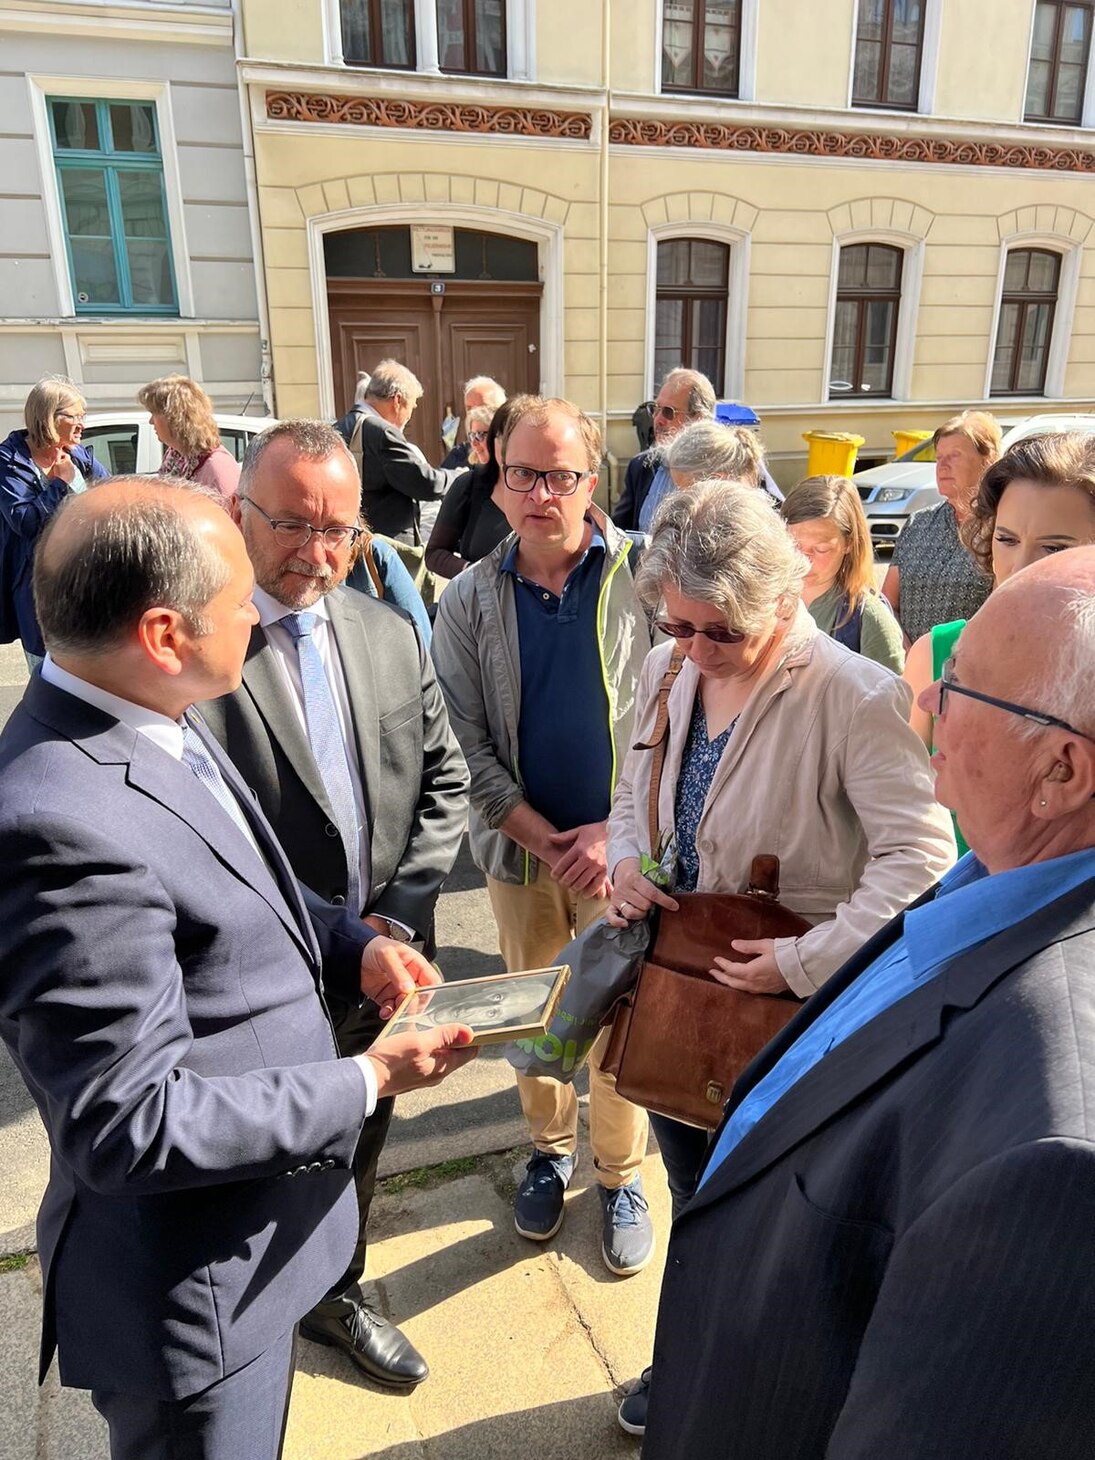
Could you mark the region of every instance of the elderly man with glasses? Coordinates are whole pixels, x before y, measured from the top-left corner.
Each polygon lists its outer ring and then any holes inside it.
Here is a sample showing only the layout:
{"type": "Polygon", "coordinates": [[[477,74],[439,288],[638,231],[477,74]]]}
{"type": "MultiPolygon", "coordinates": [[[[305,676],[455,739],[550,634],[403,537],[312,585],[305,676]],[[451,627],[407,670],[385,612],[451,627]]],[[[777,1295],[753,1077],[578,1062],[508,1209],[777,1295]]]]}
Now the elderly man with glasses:
{"type": "Polygon", "coordinates": [[[958,815],[972,849],[935,887],[855,954],[748,1068],[736,1086],[694,1196],[676,1222],[665,1272],[643,1460],[775,1457],[966,1457],[975,1460],[1038,1460],[1090,1454],[1095,1421],[1095,1324],[1095,765],[1095,547],[1055,554],[1011,576],[969,622],[940,681],[922,693],[922,707],[935,715],[937,797],[958,815]]]}
{"type": "Polygon", "coordinates": [[[648,531],[654,512],[666,493],[673,490],[673,483],[665,463],[665,451],[683,428],[694,421],[713,418],[716,404],[716,393],[710,380],[700,372],[681,367],[667,373],[655,401],[649,403],[653,418],[655,444],[632,459],[627,468],[623,493],[613,513],[613,522],[627,530],[648,531]]]}
{"type": "MultiPolygon", "coordinates": [[[[453,726],[471,770],[471,849],[486,878],[503,956],[510,971],[549,965],[574,934],[601,916],[608,904],[606,825],[615,777],[629,742],[636,686],[651,638],[632,586],[634,543],[591,504],[602,450],[595,424],[568,401],[524,397],[515,406],[502,438],[502,506],[513,532],[494,551],[452,581],[439,606],[432,650],[453,726]]],[[[602,1252],[608,1269],[621,1276],[640,1270],[653,1254],[653,1235],[638,1169],[646,1153],[647,1116],[616,1093],[613,1079],[602,1071],[596,1044],[590,1062],[591,1136],[603,1211],[602,1252]]],[[[533,1241],[547,1241],[558,1231],[575,1162],[578,1100],[569,1084],[518,1075],[518,1087],[535,1148],[514,1204],[517,1231],[533,1241]]]]}

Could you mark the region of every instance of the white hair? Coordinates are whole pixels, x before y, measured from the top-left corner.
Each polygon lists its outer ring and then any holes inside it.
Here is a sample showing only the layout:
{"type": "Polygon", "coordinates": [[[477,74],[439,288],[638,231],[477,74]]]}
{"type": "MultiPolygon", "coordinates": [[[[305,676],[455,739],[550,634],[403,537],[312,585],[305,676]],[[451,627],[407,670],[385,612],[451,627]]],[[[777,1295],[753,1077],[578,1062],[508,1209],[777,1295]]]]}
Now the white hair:
{"type": "MultiPolygon", "coordinates": [[[[1065,721],[1077,729],[1095,735],[1095,699],[1092,694],[1092,666],[1095,662],[1095,595],[1089,589],[1073,586],[1054,586],[1056,628],[1053,638],[1043,643],[1040,658],[1024,692],[1024,704],[1065,721]]],[[[1034,721],[1019,719],[1023,734],[1034,736],[1043,728],[1034,721]]]]}
{"type": "Polygon", "coordinates": [[[717,478],[739,481],[746,485],[760,486],[763,456],[759,440],[749,428],[730,426],[711,418],[704,418],[687,425],[673,440],[666,455],[666,464],[671,473],[678,473],[694,480],[717,478]]]}
{"type": "Polygon", "coordinates": [[[712,604],[722,610],[728,626],[748,634],[759,632],[775,605],[797,598],[810,565],[765,496],[752,487],[721,480],[697,483],[687,489],[668,494],[655,515],[649,542],[634,582],[637,595],[646,608],[656,612],[667,584],[683,597],[712,604]]]}
{"type": "Polygon", "coordinates": [[[474,390],[483,396],[482,404],[496,409],[502,405],[506,399],[505,388],[489,376],[477,376],[470,379],[464,384],[463,391],[465,401],[468,393],[474,390]]]}
{"type": "Polygon", "coordinates": [[[354,399],[354,404],[363,404],[368,393],[371,377],[369,372],[365,371],[359,371],[358,373],[354,399]]]}

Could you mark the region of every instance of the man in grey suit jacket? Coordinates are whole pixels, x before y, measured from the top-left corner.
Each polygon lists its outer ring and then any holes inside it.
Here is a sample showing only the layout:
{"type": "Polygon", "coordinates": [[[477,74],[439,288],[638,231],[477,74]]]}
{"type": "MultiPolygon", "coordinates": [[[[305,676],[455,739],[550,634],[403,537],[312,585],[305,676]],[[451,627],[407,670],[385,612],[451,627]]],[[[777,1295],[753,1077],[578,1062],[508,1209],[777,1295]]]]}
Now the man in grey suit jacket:
{"type": "Polygon", "coordinates": [[[470,1032],[449,1028],[439,1040],[392,1041],[368,1056],[339,1060],[324,1000],[327,989],[354,1003],[362,990],[389,1010],[403,992],[436,979],[424,959],[301,889],[254,798],[187,706],[235,686],[253,624],[252,573],[241,537],[224,510],[200,489],[125,477],[62,505],[43,536],[35,568],[35,601],[49,654],[0,739],[0,1030],[48,1128],[53,1163],[37,1229],[44,1284],[43,1373],[57,1345],[62,1383],[87,1388],[109,1424],[115,1460],[162,1460],[174,1455],[271,1460],[278,1452],[291,1375],[294,1325],[345,1267],[357,1228],[350,1167],[361,1125],[379,1097],[435,1080],[467,1058],[470,1032]]]}
{"type": "Polygon", "coordinates": [[[643,1460],[880,1460],[1055,1460],[1090,1455],[1095,1427],[1095,855],[1095,704],[1090,689],[1095,652],[1095,548],[1078,548],[1024,569],[999,588],[962,633],[954,659],[921,702],[936,718],[937,794],[955,812],[973,850],[942,882],[865,947],[756,1059],[738,1082],[697,1191],[675,1225],[667,1259],[650,1389],[643,1460]]]}
{"type": "MultiPolygon", "coordinates": [[[[457,855],[466,819],[468,771],[451,729],[429,657],[412,622],[396,609],[341,586],[352,563],[358,504],[356,468],[337,430],[317,421],[287,421],[262,433],[249,447],[233,507],[255,572],[259,624],[252,629],[239,689],[202,707],[208,726],[256,795],[298,875],[326,900],[346,905],[378,933],[431,945],[435,901],[457,855]],[[316,746],[315,706],[305,692],[305,640],[290,632],[303,611],[313,620],[309,637],[335,705],[335,748],[350,776],[355,828],[346,840],[339,834],[338,787],[325,783],[322,745],[316,746]]],[[[359,1284],[365,1269],[367,1219],[393,1102],[385,1100],[365,1123],[354,1164],[359,1204],[359,1242],[350,1267],[332,1293],[301,1324],[305,1337],[338,1347],[374,1381],[395,1388],[413,1387],[429,1374],[425,1361],[398,1329],[365,1303],[359,1284]]],[[[331,1007],[342,1054],[354,1055],[369,1047],[378,1030],[355,1006],[337,1001],[331,1007]]]]}
{"type": "Polygon", "coordinates": [[[376,532],[409,544],[420,544],[421,501],[439,501],[461,471],[432,468],[420,450],[403,435],[423,393],[423,387],[411,371],[394,360],[384,360],[372,372],[361,415],[360,438],[361,474],[361,507],[369,527],[376,532]]]}

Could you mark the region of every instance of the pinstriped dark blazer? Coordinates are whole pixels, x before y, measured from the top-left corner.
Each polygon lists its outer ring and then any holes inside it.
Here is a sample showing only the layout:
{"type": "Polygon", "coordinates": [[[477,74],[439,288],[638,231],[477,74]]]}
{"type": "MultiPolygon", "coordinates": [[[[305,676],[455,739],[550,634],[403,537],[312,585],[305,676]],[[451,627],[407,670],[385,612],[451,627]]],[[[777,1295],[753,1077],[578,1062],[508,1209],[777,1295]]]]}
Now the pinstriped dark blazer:
{"type": "MultiPolygon", "coordinates": [[[[1058,1460],[1095,1455],[1095,885],[1092,881],[953,962],[919,990],[863,1027],[806,1074],[730,1153],[674,1226],[662,1292],[644,1460],[1058,1460]]],[[[734,1091],[732,1110],[793,1041],[902,931],[899,917],[826,985],[747,1070],[734,1091]]]]}

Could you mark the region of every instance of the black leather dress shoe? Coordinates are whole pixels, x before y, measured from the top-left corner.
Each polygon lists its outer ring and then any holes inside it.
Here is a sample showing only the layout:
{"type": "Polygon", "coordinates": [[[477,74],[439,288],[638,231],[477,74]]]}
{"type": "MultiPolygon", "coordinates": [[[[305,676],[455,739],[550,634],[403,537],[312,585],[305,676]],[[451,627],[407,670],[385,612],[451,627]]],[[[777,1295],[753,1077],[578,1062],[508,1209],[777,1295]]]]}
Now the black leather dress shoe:
{"type": "Polygon", "coordinates": [[[363,1304],[358,1304],[352,1314],[327,1318],[311,1313],[300,1322],[300,1335],[314,1342],[339,1349],[371,1380],[388,1388],[406,1390],[414,1388],[429,1376],[428,1364],[399,1329],[363,1304]]]}

